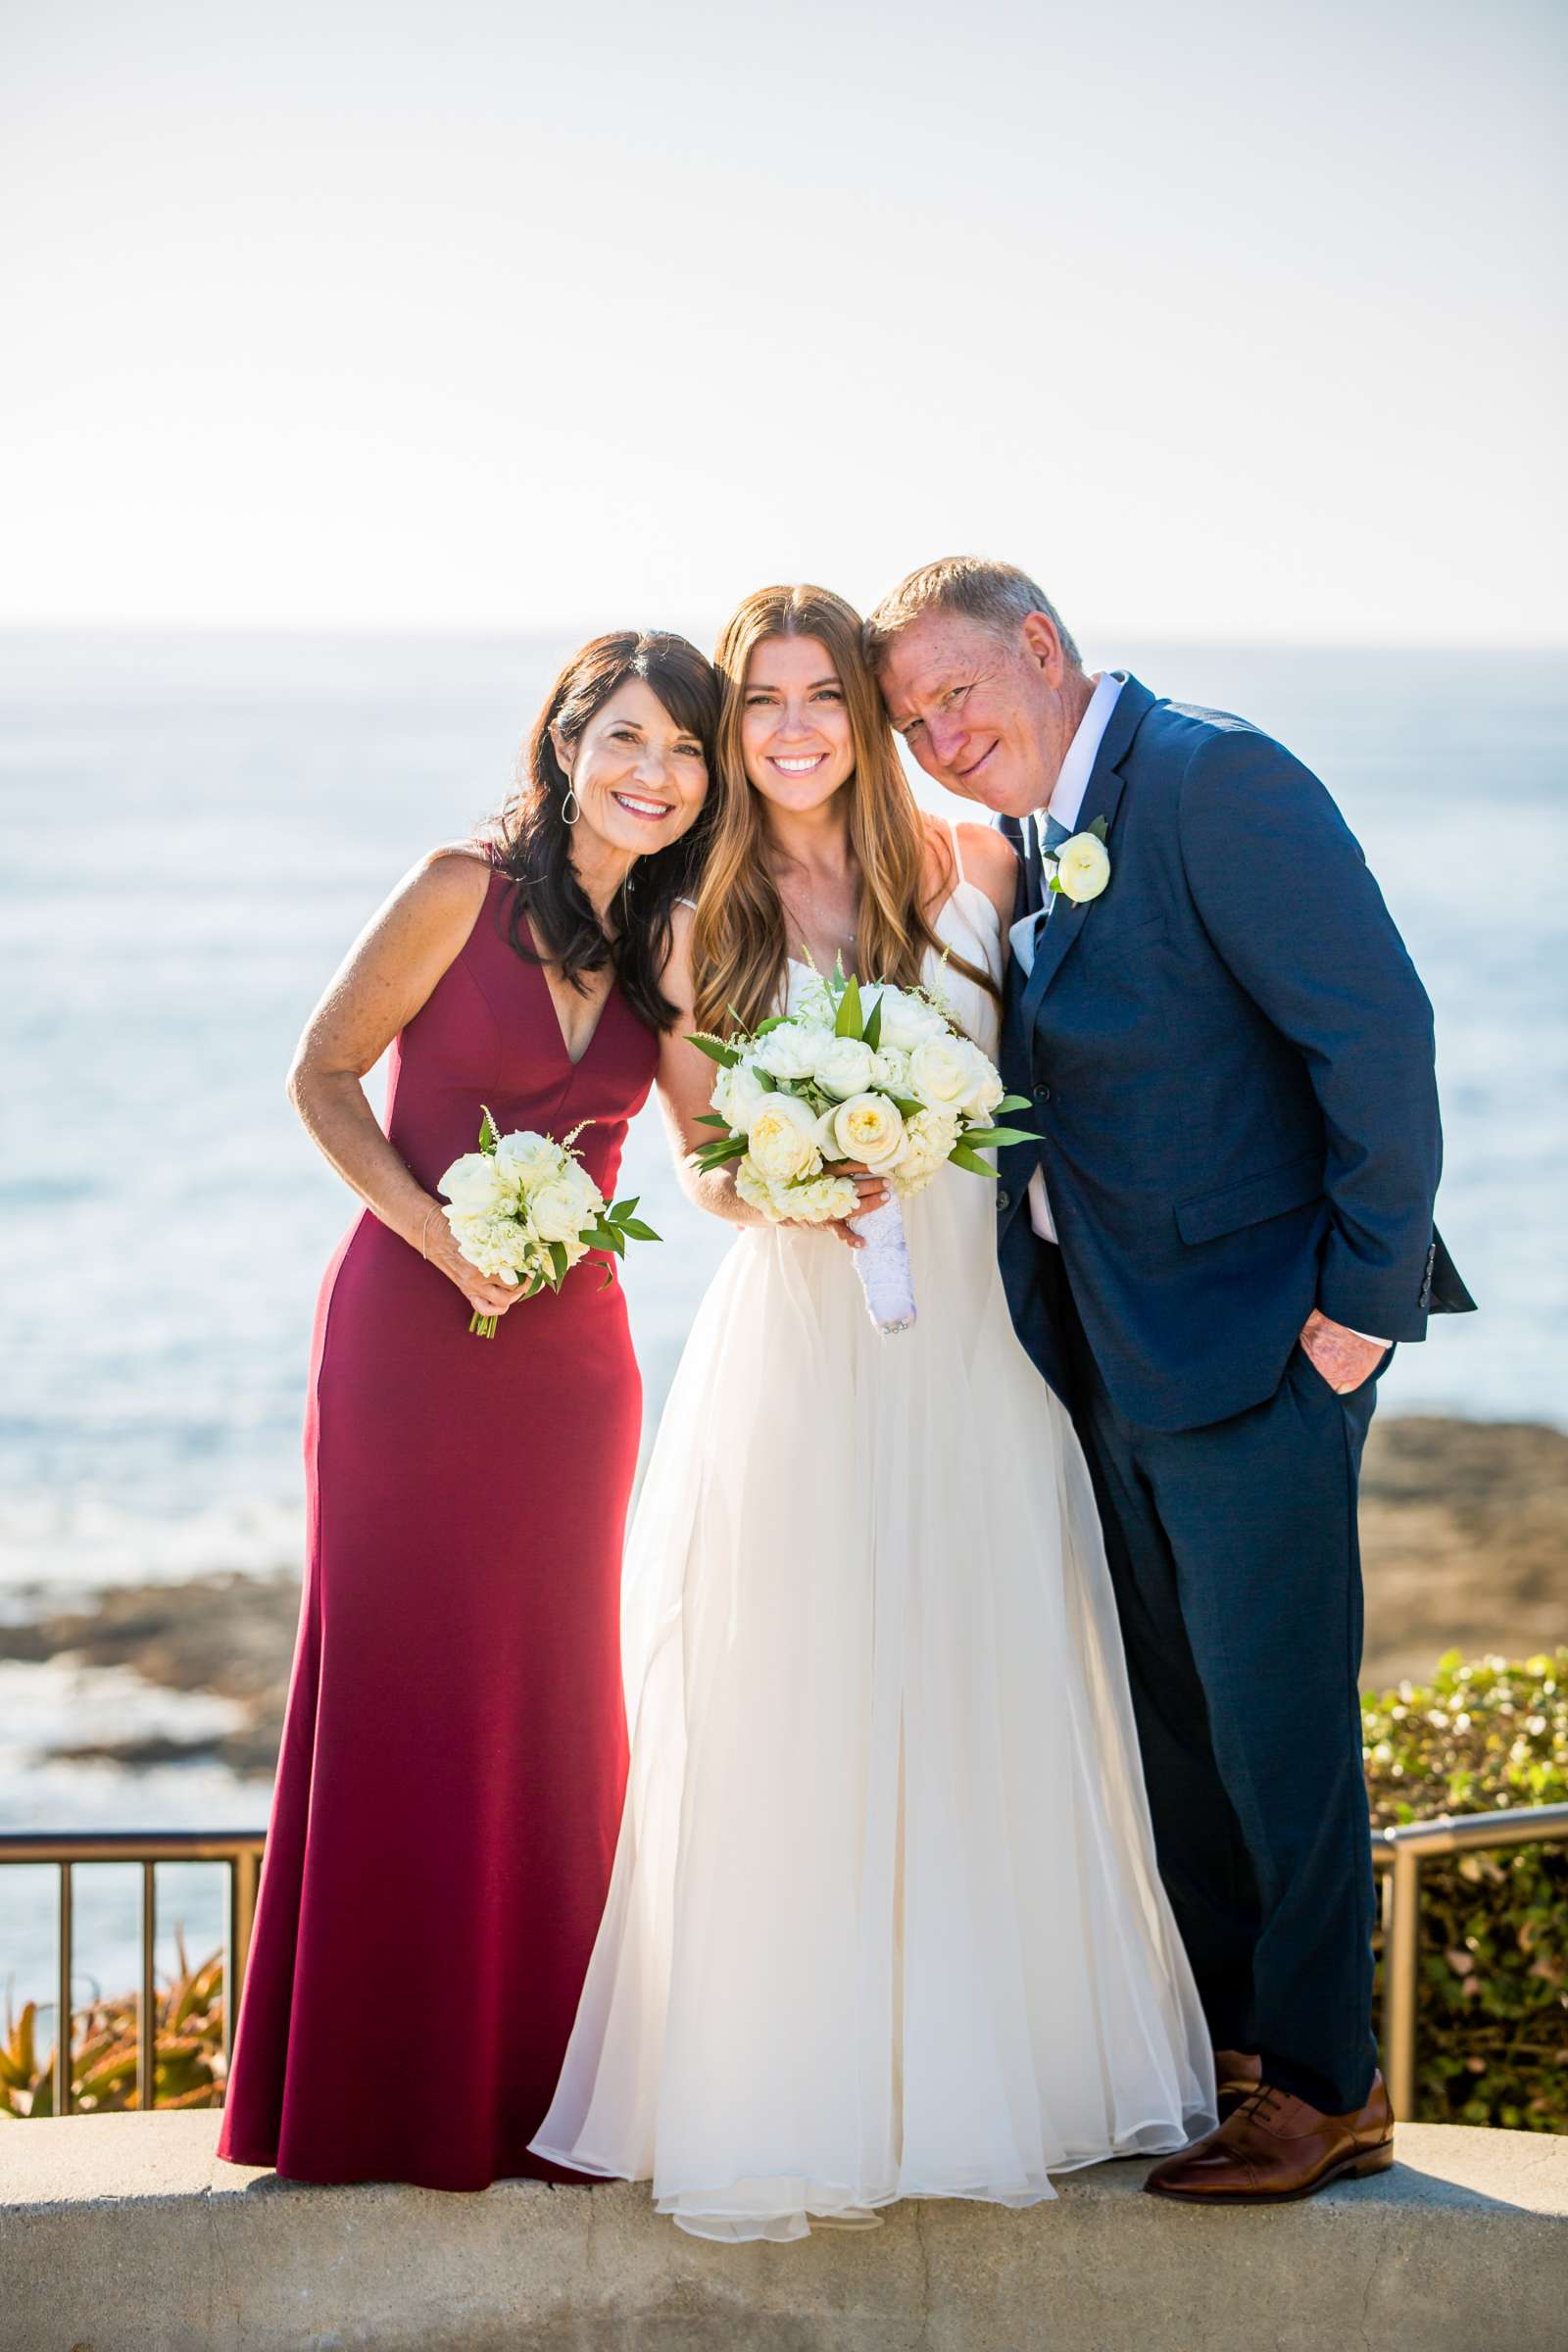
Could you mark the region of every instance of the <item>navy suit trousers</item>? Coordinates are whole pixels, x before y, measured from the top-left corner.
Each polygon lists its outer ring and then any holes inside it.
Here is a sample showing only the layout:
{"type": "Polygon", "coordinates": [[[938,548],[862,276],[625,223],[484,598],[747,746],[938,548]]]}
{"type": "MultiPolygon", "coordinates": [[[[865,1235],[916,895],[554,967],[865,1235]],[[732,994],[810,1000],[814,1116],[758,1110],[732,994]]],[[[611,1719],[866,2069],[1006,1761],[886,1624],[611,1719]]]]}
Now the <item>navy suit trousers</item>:
{"type": "Polygon", "coordinates": [[[1200,1428],[1165,1433],[1135,1424],[1111,1400],[1083,1334],[1057,1249],[1037,1248],[1042,1299],[1066,1342],[1074,1417],[1095,1483],[1124,1639],[1159,1867],[1192,1962],[1216,2048],[1260,2051],[1266,2080],[1331,2113],[1351,2112],[1367,2098],[1377,2059],[1371,2031],[1373,1886],[1358,1696],[1363,1609],[1355,1508],[1361,1453],[1375,1404],[1375,1380],[1339,1397],[1298,1346],[1275,1394],[1245,1411],[1200,1428]]]}

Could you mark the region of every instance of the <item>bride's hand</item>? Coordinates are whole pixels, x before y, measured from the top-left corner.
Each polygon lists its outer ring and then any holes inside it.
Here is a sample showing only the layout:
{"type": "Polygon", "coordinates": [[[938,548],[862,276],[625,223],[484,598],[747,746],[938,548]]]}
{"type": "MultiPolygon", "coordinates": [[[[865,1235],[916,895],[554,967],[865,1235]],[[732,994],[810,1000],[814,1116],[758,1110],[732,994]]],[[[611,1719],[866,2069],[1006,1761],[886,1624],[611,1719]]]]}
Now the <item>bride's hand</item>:
{"type": "Polygon", "coordinates": [[[487,1316],[504,1315],[522,1296],[521,1287],[510,1287],[483,1275],[463,1256],[439,1206],[425,1220],[422,1254],[453,1283],[475,1312],[487,1316]]]}

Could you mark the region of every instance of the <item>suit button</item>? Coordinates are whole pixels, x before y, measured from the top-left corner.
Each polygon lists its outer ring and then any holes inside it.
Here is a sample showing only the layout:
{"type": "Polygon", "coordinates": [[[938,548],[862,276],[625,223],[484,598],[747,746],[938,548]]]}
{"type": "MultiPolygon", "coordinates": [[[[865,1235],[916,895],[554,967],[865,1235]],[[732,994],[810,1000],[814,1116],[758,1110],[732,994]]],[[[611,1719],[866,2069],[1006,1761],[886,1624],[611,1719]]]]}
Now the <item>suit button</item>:
{"type": "Polygon", "coordinates": [[[1052,1096],[1052,1090],[1049,1084],[1041,1083],[1034,1088],[1034,1096],[1036,1101],[1043,1103],[1051,1102],[1052,1096]]]}
{"type": "Polygon", "coordinates": [[[997,1205],[998,1213],[1004,1213],[1010,1205],[1010,1196],[1006,1189],[999,1188],[997,1195],[997,1205]]]}

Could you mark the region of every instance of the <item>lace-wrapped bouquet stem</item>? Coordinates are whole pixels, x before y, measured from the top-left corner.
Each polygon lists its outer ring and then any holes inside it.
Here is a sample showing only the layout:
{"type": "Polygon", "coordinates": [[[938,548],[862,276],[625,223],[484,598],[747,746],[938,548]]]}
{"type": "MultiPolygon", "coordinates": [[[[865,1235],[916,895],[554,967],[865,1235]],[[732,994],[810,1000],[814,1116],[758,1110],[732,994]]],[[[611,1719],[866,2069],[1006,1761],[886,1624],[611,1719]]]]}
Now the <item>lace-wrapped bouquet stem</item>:
{"type": "Polygon", "coordinates": [[[995,1121],[1026,1103],[1007,1093],[994,1065],[927,993],[846,978],[840,966],[829,979],[818,973],[797,1009],[726,1038],[698,1033],[691,1041],[719,1066],[706,1124],[716,1132],[692,1157],[705,1170],[734,1165],[737,1194],[772,1223],[852,1221],[868,1246],[855,1254],[871,1319],[885,1335],[907,1329],[917,1317],[901,1203],[924,1189],[948,1162],[993,1180],[997,1171],[986,1152],[1032,1136],[995,1121]],[[894,1198],[880,1209],[858,1217],[857,1188],[844,1169],[857,1163],[885,1178],[894,1198]]]}

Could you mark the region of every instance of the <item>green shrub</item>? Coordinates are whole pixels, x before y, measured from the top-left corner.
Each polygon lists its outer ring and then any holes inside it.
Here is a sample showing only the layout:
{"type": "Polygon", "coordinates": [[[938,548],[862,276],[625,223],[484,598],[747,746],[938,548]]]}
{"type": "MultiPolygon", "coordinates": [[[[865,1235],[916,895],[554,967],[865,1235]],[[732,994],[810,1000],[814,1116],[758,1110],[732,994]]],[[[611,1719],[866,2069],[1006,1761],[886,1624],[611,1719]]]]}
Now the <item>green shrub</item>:
{"type": "MultiPolygon", "coordinates": [[[[1568,1842],[1444,1857],[1423,1865],[1418,2032],[1418,2120],[1568,2132],[1568,1842]]],[[[1568,1801],[1568,1648],[1517,1665],[1494,1657],[1466,1665],[1455,1651],[1442,1659],[1431,1687],[1411,1686],[1363,1699],[1363,1753],[1375,1826],[1568,1801]]]]}
{"type": "MultiPolygon", "coordinates": [[[[220,2106],[223,2076],[223,1963],[220,1954],[190,1969],[181,1946],[178,1970],[172,1982],[156,1993],[155,2057],[156,2105],[170,2109],[220,2106]]],[[[139,2106],[137,1999],[133,1994],[94,2002],[74,2013],[72,2022],[73,2113],[95,2114],[132,2110],[139,2106]]],[[[5,2039],[0,2042],[0,2120],[44,2117],[54,2114],[54,2051],[37,2046],[35,2003],[28,2002],[18,2017],[7,2015],[5,2039]]]]}

